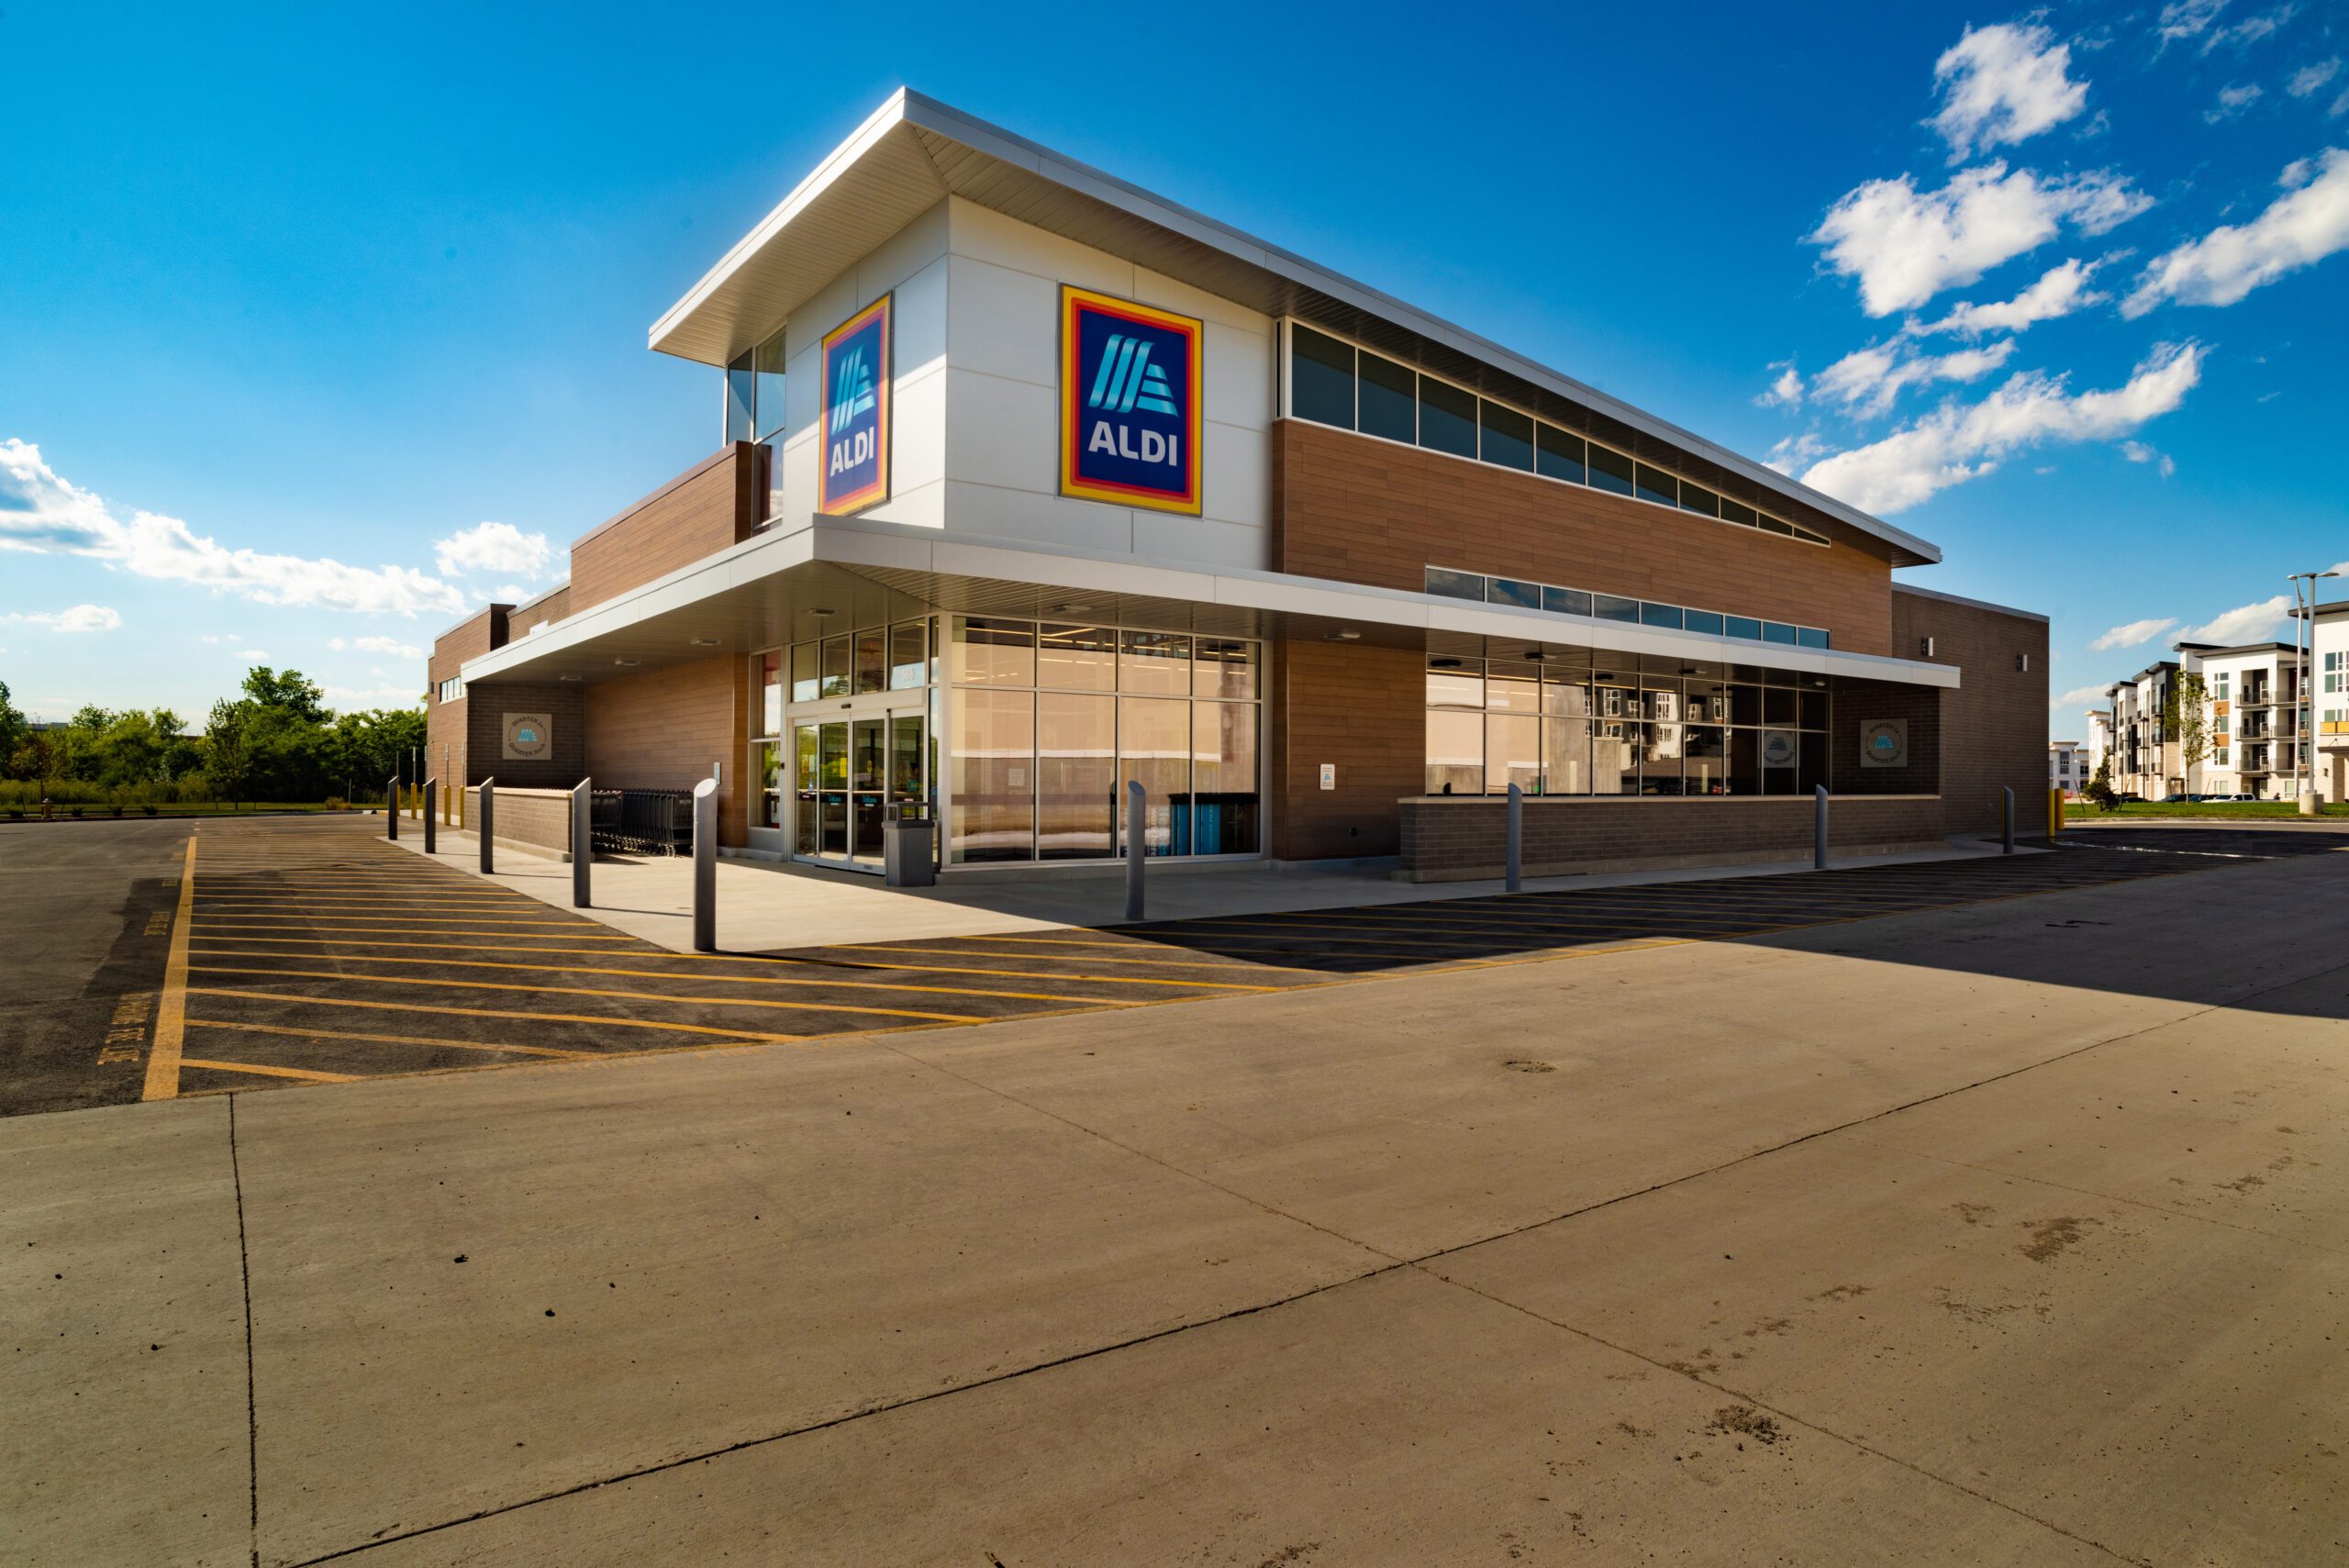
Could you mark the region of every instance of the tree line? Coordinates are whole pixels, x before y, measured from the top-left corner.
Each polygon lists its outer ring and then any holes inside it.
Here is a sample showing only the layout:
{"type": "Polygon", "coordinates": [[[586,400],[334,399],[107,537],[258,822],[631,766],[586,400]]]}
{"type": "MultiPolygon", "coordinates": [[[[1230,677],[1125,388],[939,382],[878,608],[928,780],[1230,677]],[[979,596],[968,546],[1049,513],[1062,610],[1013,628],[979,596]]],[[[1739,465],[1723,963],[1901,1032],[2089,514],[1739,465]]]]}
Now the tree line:
{"type": "Polygon", "coordinates": [[[201,733],[192,733],[180,715],[166,707],[114,710],[86,706],[61,727],[35,728],[14,705],[5,681],[0,684],[0,793],[10,800],[103,801],[123,806],[185,802],[306,802],[380,791],[408,752],[425,741],[426,716],[420,709],[385,708],[337,714],[326,706],[318,685],[295,670],[255,666],[246,674],[239,695],[215,703],[201,733]]]}

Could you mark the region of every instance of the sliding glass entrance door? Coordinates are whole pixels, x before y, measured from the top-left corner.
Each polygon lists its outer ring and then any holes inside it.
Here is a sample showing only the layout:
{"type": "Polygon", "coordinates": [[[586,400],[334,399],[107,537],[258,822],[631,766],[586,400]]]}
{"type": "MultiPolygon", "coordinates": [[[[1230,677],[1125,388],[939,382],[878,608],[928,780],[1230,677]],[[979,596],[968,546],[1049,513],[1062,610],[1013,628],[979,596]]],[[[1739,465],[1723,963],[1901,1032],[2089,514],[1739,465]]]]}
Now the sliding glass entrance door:
{"type": "Polygon", "coordinates": [[[795,767],[794,847],[797,858],[876,872],[883,863],[883,824],[893,811],[921,807],[927,802],[927,717],[923,711],[896,712],[876,708],[873,713],[798,721],[793,726],[795,767]]]}

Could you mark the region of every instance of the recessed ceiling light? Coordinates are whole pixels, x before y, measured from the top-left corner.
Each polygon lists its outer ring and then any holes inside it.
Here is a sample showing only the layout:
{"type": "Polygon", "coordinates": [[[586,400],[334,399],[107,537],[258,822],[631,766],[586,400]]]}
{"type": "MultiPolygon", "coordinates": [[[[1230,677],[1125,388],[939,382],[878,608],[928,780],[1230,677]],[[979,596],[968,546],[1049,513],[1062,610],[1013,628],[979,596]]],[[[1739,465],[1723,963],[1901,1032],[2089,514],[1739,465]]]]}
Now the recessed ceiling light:
{"type": "Polygon", "coordinates": [[[1054,606],[1053,614],[1082,615],[1089,613],[1094,607],[1087,604],[1067,603],[1054,606]]]}
{"type": "Polygon", "coordinates": [[[713,647],[718,645],[718,639],[715,638],[706,637],[696,637],[689,639],[690,645],[697,647],[713,647]]]}
{"type": "Polygon", "coordinates": [[[1339,641],[1349,641],[1359,640],[1362,634],[1357,628],[1348,627],[1334,628],[1325,634],[1325,640],[1339,641]]]}
{"type": "Polygon", "coordinates": [[[830,607],[810,607],[807,612],[811,617],[821,619],[830,617],[835,612],[830,607]]]}
{"type": "Polygon", "coordinates": [[[557,678],[559,682],[567,683],[578,683],[584,680],[582,676],[575,674],[559,674],[557,678]]]}
{"type": "Polygon", "coordinates": [[[617,667],[630,668],[636,667],[641,662],[638,659],[623,657],[615,657],[613,662],[617,667]]]}
{"type": "Polygon", "coordinates": [[[1448,657],[1439,657],[1429,660],[1430,667],[1436,669],[1456,669],[1461,667],[1463,662],[1459,658],[1448,657]]]}
{"type": "Polygon", "coordinates": [[[1542,650],[1531,650],[1524,653],[1523,658],[1530,662],[1542,662],[1547,659],[1546,651],[1542,650]]]}

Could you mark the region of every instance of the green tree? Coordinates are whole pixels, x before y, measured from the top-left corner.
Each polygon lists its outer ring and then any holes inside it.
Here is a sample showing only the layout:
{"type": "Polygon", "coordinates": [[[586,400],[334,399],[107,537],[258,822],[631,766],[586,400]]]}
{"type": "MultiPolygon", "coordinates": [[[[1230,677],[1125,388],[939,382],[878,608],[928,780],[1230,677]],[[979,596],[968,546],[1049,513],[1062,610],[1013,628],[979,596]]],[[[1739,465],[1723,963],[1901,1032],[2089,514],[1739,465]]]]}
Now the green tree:
{"type": "Polygon", "coordinates": [[[380,709],[340,714],[335,720],[333,755],[328,769],[338,790],[348,781],[362,787],[372,784],[378,787],[403,765],[404,760],[426,740],[426,715],[419,709],[380,709]]]}
{"type": "Polygon", "coordinates": [[[2111,783],[2110,759],[2108,755],[2099,759],[2098,765],[2084,792],[2100,812],[2110,812],[2118,809],[2119,802],[2111,783]]]}
{"type": "Polygon", "coordinates": [[[0,771],[14,775],[12,762],[24,744],[29,732],[28,723],[25,716],[13,703],[9,689],[5,682],[0,682],[0,771]]]}
{"type": "Polygon", "coordinates": [[[323,724],[331,720],[331,714],[324,706],[322,689],[290,667],[281,674],[266,665],[256,665],[249,671],[241,686],[247,699],[265,708],[280,711],[311,724],[323,724]]]}
{"type": "Polygon", "coordinates": [[[2173,682],[2161,716],[2165,730],[2178,742],[2180,760],[2189,791],[2196,786],[2198,772],[2209,751],[2210,734],[2207,682],[2199,673],[2183,673],[2173,682]]]}

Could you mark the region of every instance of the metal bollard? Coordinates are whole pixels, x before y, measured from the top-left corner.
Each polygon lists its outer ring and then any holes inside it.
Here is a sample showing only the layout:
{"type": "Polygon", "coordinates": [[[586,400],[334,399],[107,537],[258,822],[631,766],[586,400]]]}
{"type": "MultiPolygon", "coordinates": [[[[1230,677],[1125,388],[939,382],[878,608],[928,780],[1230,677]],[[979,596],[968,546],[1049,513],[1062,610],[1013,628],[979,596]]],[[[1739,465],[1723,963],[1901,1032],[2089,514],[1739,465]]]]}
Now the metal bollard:
{"type": "Polygon", "coordinates": [[[437,847],[437,805],[440,781],[433,778],[426,780],[423,788],[424,813],[422,820],[424,851],[429,855],[435,853],[437,847]]]}
{"type": "Polygon", "coordinates": [[[694,950],[706,952],[716,951],[715,877],[718,844],[718,782],[715,778],[699,781],[693,793],[692,884],[692,917],[694,950]]]}
{"type": "Polygon", "coordinates": [[[399,778],[395,774],[388,779],[386,794],[387,840],[396,841],[399,836],[399,808],[398,804],[399,778]]]}
{"type": "Polygon", "coordinates": [[[1508,893],[1515,894],[1522,891],[1522,856],[1523,792],[1520,785],[1511,783],[1508,787],[1505,888],[1508,893]]]}
{"type": "Polygon", "coordinates": [[[573,898],[574,908],[591,906],[590,887],[590,870],[593,859],[591,788],[589,780],[583,780],[572,790],[570,839],[573,865],[573,898]]]}
{"type": "Polygon", "coordinates": [[[2014,795],[2011,786],[2002,786],[2002,818],[2003,853],[2011,855],[2014,851],[2015,817],[2014,795]]]}
{"type": "Polygon", "coordinates": [[[476,826],[479,849],[479,871],[484,875],[494,873],[494,777],[484,780],[479,788],[478,822],[476,826]]]}
{"type": "Polygon", "coordinates": [[[1144,918],[1144,877],[1146,793],[1141,781],[1129,781],[1127,790],[1125,920],[1138,922],[1144,918]]]}
{"type": "Polygon", "coordinates": [[[1825,785],[1817,785],[1815,791],[1814,869],[1821,871],[1828,869],[1829,849],[1829,794],[1825,785]]]}

